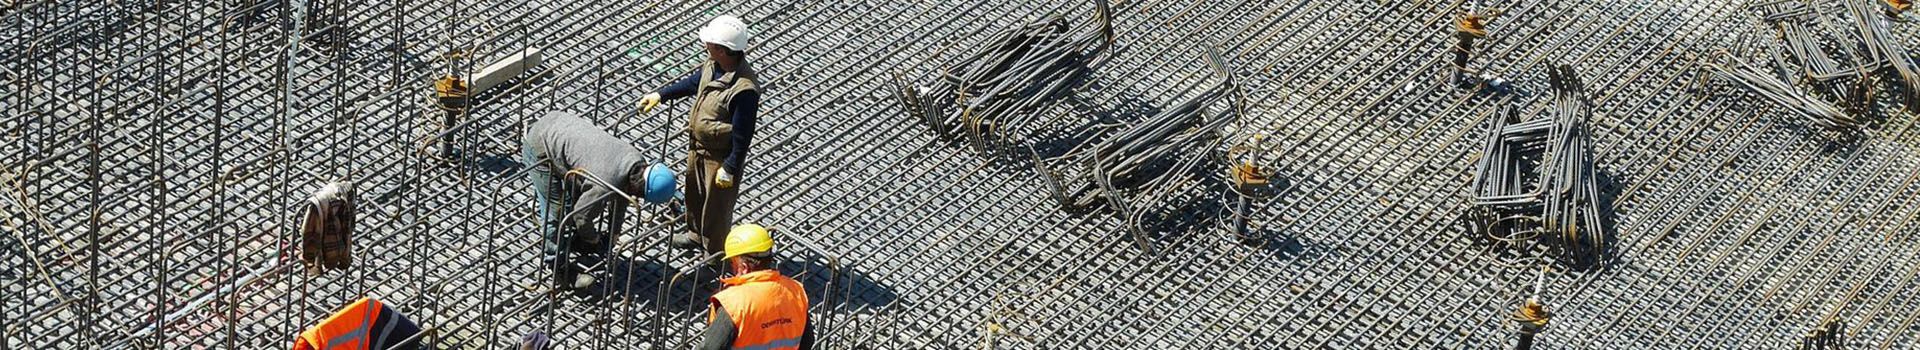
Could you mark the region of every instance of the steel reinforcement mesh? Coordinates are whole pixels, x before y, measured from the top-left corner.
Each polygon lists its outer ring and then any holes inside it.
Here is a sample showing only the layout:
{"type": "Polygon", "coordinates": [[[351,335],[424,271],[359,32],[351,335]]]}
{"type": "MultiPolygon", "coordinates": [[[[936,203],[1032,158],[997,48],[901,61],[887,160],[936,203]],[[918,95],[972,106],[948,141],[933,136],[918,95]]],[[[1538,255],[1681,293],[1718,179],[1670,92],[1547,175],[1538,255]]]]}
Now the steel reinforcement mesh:
{"type": "MultiPolygon", "coordinates": [[[[1085,1],[436,1],[14,1],[0,7],[0,118],[5,238],[0,236],[0,348],[286,348],[299,331],[360,296],[380,297],[431,331],[435,348],[506,349],[528,332],[546,331],[565,347],[687,348],[704,322],[702,297],[714,287],[690,256],[664,248],[666,234],[686,229],[662,208],[640,207],[617,243],[604,297],[544,293],[530,189],[518,159],[520,135],[531,120],[548,111],[577,111],[682,170],[686,102],[641,114],[634,102],[702,60],[692,32],[716,14],[741,15],[755,34],[751,55],[767,90],[737,219],[776,226],[785,270],[807,284],[822,345],[832,348],[1493,348],[1515,341],[1510,313],[1531,296],[1554,314],[1534,345],[1547,348],[1781,348],[1799,345],[1815,330],[1834,329],[1848,348],[1909,348],[1920,343],[1920,247],[1916,247],[1920,165],[1912,114],[1889,92],[1859,113],[1875,117],[1854,131],[1837,131],[1712,77],[1702,63],[1723,50],[1758,59],[1780,41],[1755,11],[1738,1],[1488,1],[1502,10],[1471,65],[1512,85],[1510,93],[1475,93],[1448,84],[1455,14],[1466,1],[1113,1],[1113,56],[1068,96],[1031,113],[1051,115],[1026,133],[1048,142],[1145,116],[1196,94],[1214,77],[1204,53],[1217,46],[1239,80],[1247,111],[1227,128],[1228,140],[1262,140],[1270,150],[1254,161],[1276,171],[1279,195],[1253,204],[1250,245],[1227,231],[1223,165],[1147,193],[1153,252],[1137,248],[1123,217],[1109,210],[1062,211],[1029,164],[940,139],[904,112],[887,88],[896,78],[922,82],[1002,29],[1059,12],[1073,25],[1087,24],[1095,6],[1085,1]],[[1569,64],[1587,84],[1592,150],[1615,233],[1597,267],[1555,263],[1547,247],[1490,244],[1460,223],[1488,121],[1509,105],[1535,115],[1550,104],[1546,69],[1569,64]],[[299,213],[309,191],[343,178],[356,183],[361,207],[351,269],[312,275],[298,266],[299,213]],[[480,95],[468,115],[449,120],[429,102],[433,79],[453,71],[465,75],[530,47],[545,55],[532,72],[480,95]]],[[[1828,30],[1851,36],[1845,5],[1813,1],[1828,30]]],[[[1920,25],[1887,20],[1896,47],[1920,48],[1920,25]]],[[[1226,150],[1193,149],[1194,158],[1226,150]]]]}

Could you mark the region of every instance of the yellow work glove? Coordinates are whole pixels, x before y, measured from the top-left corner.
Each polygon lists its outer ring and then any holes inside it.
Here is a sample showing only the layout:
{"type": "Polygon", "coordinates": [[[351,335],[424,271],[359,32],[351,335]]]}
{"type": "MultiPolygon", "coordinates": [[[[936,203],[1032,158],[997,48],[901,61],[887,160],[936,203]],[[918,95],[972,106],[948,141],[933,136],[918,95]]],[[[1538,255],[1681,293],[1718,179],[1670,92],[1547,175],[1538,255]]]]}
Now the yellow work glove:
{"type": "Polygon", "coordinates": [[[732,188],[734,184],[734,177],[727,169],[722,168],[716,176],[715,179],[715,185],[721,188],[732,188]]]}
{"type": "Polygon", "coordinates": [[[659,105],[661,101],[661,96],[657,93],[650,93],[643,96],[639,103],[643,112],[650,113],[652,109],[653,109],[659,105]]]}

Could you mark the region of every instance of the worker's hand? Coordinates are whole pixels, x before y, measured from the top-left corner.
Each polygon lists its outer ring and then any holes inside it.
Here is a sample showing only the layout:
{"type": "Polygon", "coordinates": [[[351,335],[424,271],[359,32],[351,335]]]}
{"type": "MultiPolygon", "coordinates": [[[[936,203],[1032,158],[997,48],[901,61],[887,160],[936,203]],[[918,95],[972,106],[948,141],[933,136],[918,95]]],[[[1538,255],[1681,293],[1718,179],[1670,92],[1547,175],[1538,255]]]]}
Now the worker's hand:
{"type": "Polygon", "coordinates": [[[643,112],[648,113],[660,104],[661,100],[661,96],[657,93],[650,93],[641,97],[640,104],[643,112]]]}
{"type": "Polygon", "coordinates": [[[715,179],[715,185],[721,188],[732,188],[734,184],[734,176],[726,169],[722,168],[716,176],[715,179]]]}

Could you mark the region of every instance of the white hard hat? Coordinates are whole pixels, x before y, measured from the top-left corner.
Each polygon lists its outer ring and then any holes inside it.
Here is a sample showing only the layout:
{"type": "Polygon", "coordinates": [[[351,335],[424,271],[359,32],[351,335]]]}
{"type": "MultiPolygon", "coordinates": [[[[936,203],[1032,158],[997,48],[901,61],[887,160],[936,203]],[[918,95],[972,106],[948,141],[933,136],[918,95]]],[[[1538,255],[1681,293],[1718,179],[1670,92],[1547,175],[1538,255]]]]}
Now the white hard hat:
{"type": "Polygon", "coordinates": [[[749,44],[748,26],[738,17],[730,15],[722,15],[715,18],[698,32],[699,39],[704,42],[719,45],[734,51],[746,51],[749,44]]]}

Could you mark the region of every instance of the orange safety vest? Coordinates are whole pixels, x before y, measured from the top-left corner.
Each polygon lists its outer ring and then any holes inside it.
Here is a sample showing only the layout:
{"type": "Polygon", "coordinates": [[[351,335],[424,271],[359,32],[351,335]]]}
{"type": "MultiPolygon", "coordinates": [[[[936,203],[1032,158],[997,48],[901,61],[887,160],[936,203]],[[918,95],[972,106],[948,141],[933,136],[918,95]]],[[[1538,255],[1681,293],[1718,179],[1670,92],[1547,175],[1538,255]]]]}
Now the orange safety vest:
{"type": "Polygon", "coordinates": [[[342,349],[365,350],[383,350],[395,345],[419,332],[419,328],[404,316],[376,300],[364,297],[337,311],[325,320],[301,333],[296,339],[293,350],[327,350],[342,349]]]}
{"type": "MultiPolygon", "coordinates": [[[[721,280],[727,287],[711,297],[711,302],[721,306],[728,315],[737,330],[733,348],[757,350],[786,349],[797,349],[806,327],[808,319],[807,309],[808,299],[803,288],[797,281],[782,275],[777,271],[769,269],[754,272],[721,280]]],[[[715,318],[710,309],[708,322],[712,322],[715,318]]]]}

